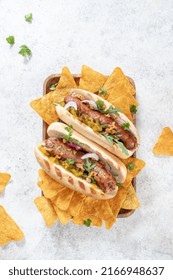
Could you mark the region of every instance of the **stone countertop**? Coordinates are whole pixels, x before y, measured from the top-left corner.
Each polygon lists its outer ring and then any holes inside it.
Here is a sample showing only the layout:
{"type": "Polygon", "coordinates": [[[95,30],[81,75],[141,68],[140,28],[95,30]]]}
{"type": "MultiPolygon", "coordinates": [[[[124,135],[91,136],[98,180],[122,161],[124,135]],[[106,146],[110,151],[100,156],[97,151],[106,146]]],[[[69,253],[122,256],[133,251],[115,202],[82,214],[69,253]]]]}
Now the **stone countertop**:
{"type": "Polygon", "coordinates": [[[4,194],[0,196],[0,203],[21,227],[25,234],[25,240],[18,243],[13,242],[0,249],[0,259],[173,259],[173,189],[172,185],[173,175],[173,157],[154,157],[151,151],[163,127],[170,126],[173,130],[173,113],[172,109],[173,97],[173,1],[154,1],[118,1],[112,0],[88,1],[72,0],[27,1],[0,0],[0,83],[1,87],[0,98],[0,171],[11,173],[12,179],[4,194]],[[42,95],[43,80],[50,74],[59,73],[64,65],[68,66],[72,73],[79,73],[83,63],[105,74],[110,74],[115,66],[120,66],[126,74],[134,78],[137,89],[137,98],[140,103],[137,115],[137,124],[141,138],[141,145],[137,153],[138,157],[146,161],[147,165],[137,179],[137,191],[142,207],[127,219],[118,219],[116,224],[109,230],[103,228],[89,228],[77,226],[70,223],[64,227],[58,223],[51,228],[46,228],[44,222],[33,201],[40,193],[36,183],[38,177],[37,172],[38,166],[33,154],[34,145],[41,139],[42,131],[42,121],[29,105],[30,101],[42,95]],[[24,44],[28,45],[34,54],[28,63],[18,53],[19,47],[24,44]],[[11,48],[4,39],[10,35],[15,35],[16,44],[11,48]],[[24,21],[24,15],[30,12],[34,13],[32,25],[24,21]]]}

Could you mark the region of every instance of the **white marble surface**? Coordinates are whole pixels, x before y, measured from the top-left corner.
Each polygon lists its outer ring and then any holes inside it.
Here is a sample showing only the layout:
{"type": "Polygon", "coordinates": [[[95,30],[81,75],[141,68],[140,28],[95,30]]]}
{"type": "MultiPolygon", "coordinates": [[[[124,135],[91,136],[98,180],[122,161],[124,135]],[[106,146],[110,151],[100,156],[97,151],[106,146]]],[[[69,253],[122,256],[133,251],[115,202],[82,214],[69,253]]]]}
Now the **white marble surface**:
{"type": "Polygon", "coordinates": [[[134,1],[102,0],[98,1],[62,0],[32,0],[28,1],[0,0],[0,83],[1,87],[0,98],[0,170],[10,172],[13,177],[4,194],[0,196],[0,202],[13,217],[25,233],[25,241],[18,243],[12,243],[0,249],[0,259],[173,259],[173,158],[160,158],[154,157],[151,150],[163,126],[170,126],[173,130],[173,16],[173,0],[134,1]],[[42,95],[42,87],[44,79],[49,75],[60,71],[63,65],[67,65],[73,73],[79,73],[82,64],[86,64],[103,73],[109,74],[115,66],[121,66],[124,72],[135,79],[137,88],[137,94],[140,105],[138,112],[138,126],[142,141],[138,156],[147,162],[147,166],[137,178],[137,190],[141,203],[141,207],[134,215],[127,219],[119,219],[111,230],[81,227],[70,224],[63,226],[58,223],[50,229],[45,227],[43,220],[41,216],[33,203],[34,198],[41,193],[35,183],[38,177],[37,172],[38,167],[33,154],[34,145],[41,139],[42,121],[29,106],[30,101],[42,95]],[[19,47],[22,43],[28,45],[33,53],[32,59],[27,64],[18,53],[19,47]],[[11,49],[4,39],[10,35],[15,35],[16,43],[11,49]],[[33,24],[24,22],[24,15],[33,12],[33,24]]]}

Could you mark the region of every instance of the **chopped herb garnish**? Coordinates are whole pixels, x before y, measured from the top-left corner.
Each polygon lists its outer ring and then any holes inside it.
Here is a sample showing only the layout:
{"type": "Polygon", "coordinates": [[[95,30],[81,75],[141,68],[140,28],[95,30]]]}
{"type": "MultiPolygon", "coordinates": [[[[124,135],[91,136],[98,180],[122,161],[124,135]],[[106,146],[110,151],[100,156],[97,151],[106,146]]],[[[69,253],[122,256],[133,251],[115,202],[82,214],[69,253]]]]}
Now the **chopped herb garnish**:
{"type": "Polygon", "coordinates": [[[119,187],[123,186],[123,184],[119,182],[116,182],[116,185],[119,187]]]}
{"type": "Polygon", "coordinates": [[[129,130],[130,129],[130,125],[127,121],[127,123],[125,123],[122,125],[124,129],[125,130],[129,130]]]}
{"type": "Polygon", "coordinates": [[[90,171],[97,165],[94,163],[90,162],[88,158],[85,159],[84,169],[89,173],[90,173],[90,171]]]}
{"type": "Polygon", "coordinates": [[[107,93],[107,91],[102,88],[99,89],[99,94],[102,94],[104,97],[107,93]]]}
{"type": "MultiPolygon", "coordinates": [[[[59,84],[57,83],[55,83],[50,86],[50,90],[55,90],[57,85],[59,84]]],[[[56,103],[56,102],[55,101],[55,103],[56,103]]]]}
{"type": "Polygon", "coordinates": [[[32,15],[32,13],[28,13],[30,14],[25,15],[25,21],[30,22],[31,23],[33,18],[32,15]]]}
{"type": "Polygon", "coordinates": [[[15,40],[14,36],[10,36],[6,38],[6,41],[11,45],[13,45],[15,42],[15,40]]]}
{"type": "Polygon", "coordinates": [[[137,111],[137,109],[135,105],[131,105],[130,107],[130,111],[135,114],[137,111]]]}
{"type": "Polygon", "coordinates": [[[114,137],[112,135],[108,134],[101,133],[107,140],[112,146],[114,143],[114,137]]]}
{"type": "Polygon", "coordinates": [[[126,165],[127,169],[131,171],[132,170],[133,170],[135,166],[133,162],[131,162],[126,165]]]}
{"type": "Polygon", "coordinates": [[[69,133],[68,134],[63,136],[62,138],[66,140],[68,143],[70,140],[72,135],[72,131],[73,129],[72,125],[68,125],[70,126],[65,127],[65,131],[66,129],[69,133]]]}
{"type": "Polygon", "coordinates": [[[100,111],[104,114],[108,114],[112,113],[117,114],[119,112],[121,112],[119,108],[113,107],[112,105],[106,110],[102,110],[100,111]]]}
{"type": "Polygon", "coordinates": [[[92,222],[92,220],[90,219],[86,219],[88,220],[84,220],[83,223],[85,226],[90,227],[90,226],[92,222]]]}
{"type": "Polygon", "coordinates": [[[73,159],[67,158],[66,160],[68,164],[73,165],[75,162],[73,159]]]}
{"type": "Polygon", "coordinates": [[[98,110],[100,110],[104,109],[104,102],[100,100],[98,100],[95,102],[97,105],[98,110]]]}
{"type": "Polygon", "coordinates": [[[122,142],[121,142],[117,139],[113,140],[116,142],[122,151],[125,155],[129,155],[128,151],[122,142]]]}
{"type": "Polygon", "coordinates": [[[19,54],[25,57],[28,57],[26,56],[30,57],[32,54],[31,50],[25,45],[23,45],[19,47],[21,48],[20,49],[19,54]]]}

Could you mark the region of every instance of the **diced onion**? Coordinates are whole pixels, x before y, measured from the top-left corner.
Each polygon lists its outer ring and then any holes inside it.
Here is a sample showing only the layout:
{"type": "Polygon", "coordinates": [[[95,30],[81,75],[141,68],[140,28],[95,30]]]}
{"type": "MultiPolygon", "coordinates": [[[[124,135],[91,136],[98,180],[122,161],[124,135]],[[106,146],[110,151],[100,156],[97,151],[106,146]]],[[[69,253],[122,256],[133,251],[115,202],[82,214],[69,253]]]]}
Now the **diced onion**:
{"type": "Polygon", "coordinates": [[[83,100],[82,103],[87,103],[91,105],[92,107],[93,105],[93,108],[97,109],[97,103],[96,105],[95,101],[91,100],[83,100]]]}
{"type": "Polygon", "coordinates": [[[69,107],[73,107],[76,111],[77,109],[77,104],[73,101],[71,101],[67,103],[64,107],[64,109],[68,109],[69,107]]]}
{"type": "Polygon", "coordinates": [[[99,158],[97,154],[93,153],[88,153],[81,157],[81,159],[83,159],[92,158],[96,160],[97,162],[99,159],[99,158]]]}

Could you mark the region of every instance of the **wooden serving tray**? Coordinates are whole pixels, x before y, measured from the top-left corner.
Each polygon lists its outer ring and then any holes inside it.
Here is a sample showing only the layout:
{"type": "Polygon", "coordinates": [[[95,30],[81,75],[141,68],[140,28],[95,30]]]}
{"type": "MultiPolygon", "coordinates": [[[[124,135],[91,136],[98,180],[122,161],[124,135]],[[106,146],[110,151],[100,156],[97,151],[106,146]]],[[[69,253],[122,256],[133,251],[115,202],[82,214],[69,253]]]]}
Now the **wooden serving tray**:
{"type": "MultiPolygon", "coordinates": [[[[52,84],[58,83],[60,78],[61,74],[53,74],[49,76],[48,76],[44,82],[43,87],[43,95],[45,95],[51,91],[50,88],[52,84]]],[[[118,218],[125,218],[131,216],[135,211],[136,210],[131,210],[121,209],[118,215],[118,218]]],[[[43,140],[47,138],[48,137],[47,132],[48,125],[43,121],[43,140]]],[[[79,85],[79,82],[81,75],[77,74],[73,74],[73,77],[77,85],[79,85]]],[[[135,89],[135,84],[133,79],[129,77],[126,78],[128,78],[130,82],[134,87],[135,89]]],[[[132,182],[134,188],[136,191],[136,179],[134,178],[132,182]]],[[[136,154],[134,154],[133,157],[136,157],[136,154]]],[[[135,123],[135,119],[133,122],[135,123]]]]}

